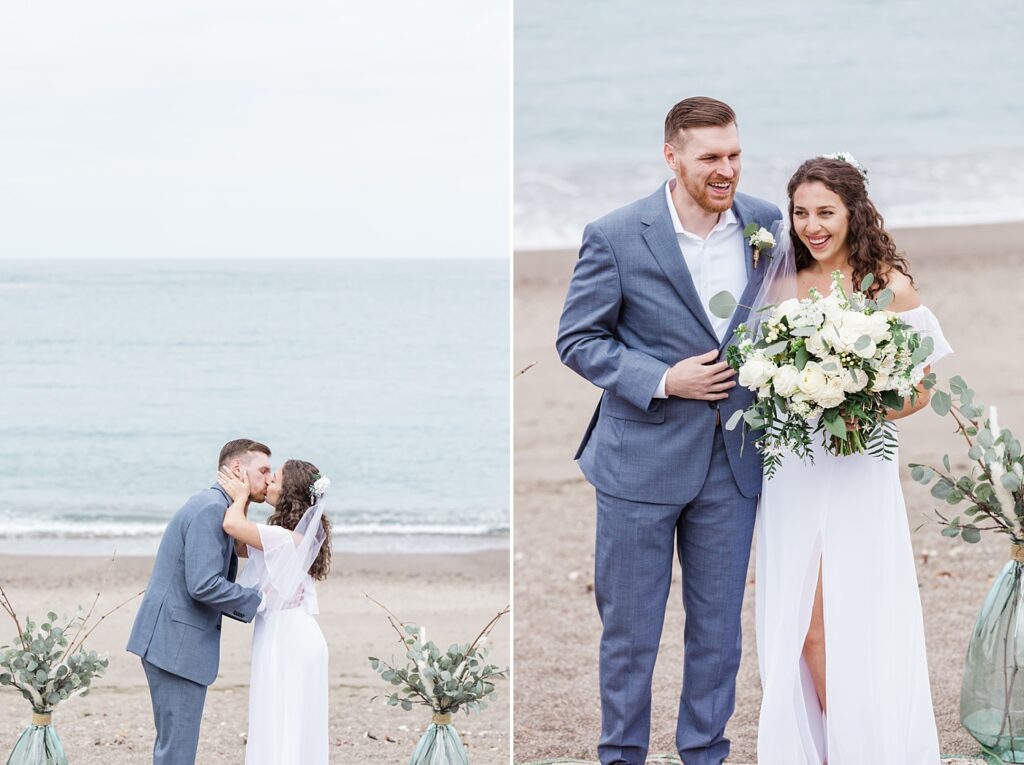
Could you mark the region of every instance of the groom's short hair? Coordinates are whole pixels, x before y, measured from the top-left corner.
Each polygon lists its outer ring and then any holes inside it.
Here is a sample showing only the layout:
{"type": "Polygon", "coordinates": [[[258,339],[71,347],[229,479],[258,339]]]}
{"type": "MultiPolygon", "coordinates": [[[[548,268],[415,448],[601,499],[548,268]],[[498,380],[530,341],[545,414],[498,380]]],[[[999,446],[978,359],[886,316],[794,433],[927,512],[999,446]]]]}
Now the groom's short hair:
{"type": "Polygon", "coordinates": [[[271,457],[271,452],[270,448],[259,442],[249,439],[236,439],[226,443],[222,448],[220,452],[218,467],[226,465],[230,460],[243,455],[248,452],[260,452],[271,457]]]}
{"type": "Polygon", "coordinates": [[[666,117],[665,124],[665,143],[671,143],[679,136],[679,131],[699,127],[722,127],[736,123],[736,115],[732,108],[724,102],[708,97],[701,96],[684,99],[673,106],[666,117]]]}

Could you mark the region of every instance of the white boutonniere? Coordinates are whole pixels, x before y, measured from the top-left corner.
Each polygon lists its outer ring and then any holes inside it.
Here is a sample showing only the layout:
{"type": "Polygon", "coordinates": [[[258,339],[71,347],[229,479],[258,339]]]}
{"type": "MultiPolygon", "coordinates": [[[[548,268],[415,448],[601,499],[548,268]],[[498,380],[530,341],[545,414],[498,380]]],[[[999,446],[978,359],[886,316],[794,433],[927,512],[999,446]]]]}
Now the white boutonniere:
{"type": "Polygon", "coordinates": [[[753,250],[753,267],[757,268],[762,250],[775,248],[776,242],[772,234],[766,229],[755,222],[747,225],[743,231],[743,235],[753,250]]]}

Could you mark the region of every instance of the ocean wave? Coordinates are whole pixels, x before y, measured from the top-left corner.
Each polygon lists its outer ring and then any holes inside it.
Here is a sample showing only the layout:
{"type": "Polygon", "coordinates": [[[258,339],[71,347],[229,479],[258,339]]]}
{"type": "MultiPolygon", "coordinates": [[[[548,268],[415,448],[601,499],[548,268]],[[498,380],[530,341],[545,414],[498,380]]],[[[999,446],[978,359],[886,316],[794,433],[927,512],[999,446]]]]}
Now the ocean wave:
{"type": "MultiPolygon", "coordinates": [[[[993,155],[968,154],[944,156],[858,156],[870,171],[869,193],[890,228],[948,225],[973,225],[1024,221],[1024,151],[1016,148],[993,155]]],[[[658,163],[640,161],[633,163],[563,163],[540,167],[518,166],[515,175],[514,216],[515,250],[520,251],[579,248],[583,226],[608,212],[647,195],[667,180],[667,170],[658,163]]],[[[743,192],[772,201],[784,209],[786,205],[785,189],[789,176],[803,159],[795,156],[745,157],[740,187],[743,192]]]]}
{"type": "MultiPolygon", "coordinates": [[[[166,524],[157,522],[129,523],[86,523],[39,519],[41,520],[6,520],[0,529],[0,539],[13,540],[23,539],[30,540],[62,539],[71,540],[122,539],[157,539],[163,534],[166,524]]],[[[388,536],[485,537],[508,535],[508,525],[467,524],[361,523],[353,524],[335,523],[333,530],[334,537],[355,536],[367,537],[388,536]]]]}

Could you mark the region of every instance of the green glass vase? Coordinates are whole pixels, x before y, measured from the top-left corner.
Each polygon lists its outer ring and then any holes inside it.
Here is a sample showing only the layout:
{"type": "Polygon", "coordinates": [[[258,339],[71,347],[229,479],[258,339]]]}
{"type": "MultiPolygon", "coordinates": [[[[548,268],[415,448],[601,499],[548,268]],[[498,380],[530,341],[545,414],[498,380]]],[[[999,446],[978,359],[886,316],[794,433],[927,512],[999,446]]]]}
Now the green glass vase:
{"type": "Polygon", "coordinates": [[[61,742],[52,724],[52,715],[48,713],[33,713],[31,723],[23,732],[16,743],[7,761],[7,765],[67,765],[67,759],[61,742]]]}
{"type": "Polygon", "coordinates": [[[980,744],[989,762],[1024,763],[1024,643],[1024,546],[1014,544],[1011,551],[1012,559],[1002,570],[987,595],[973,631],[966,658],[961,692],[960,715],[961,723],[980,744]]]}
{"type": "Polygon", "coordinates": [[[451,724],[451,714],[434,714],[432,722],[420,739],[413,754],[410,765],[469,765],[468,755],[455,728],[451,724]]]}

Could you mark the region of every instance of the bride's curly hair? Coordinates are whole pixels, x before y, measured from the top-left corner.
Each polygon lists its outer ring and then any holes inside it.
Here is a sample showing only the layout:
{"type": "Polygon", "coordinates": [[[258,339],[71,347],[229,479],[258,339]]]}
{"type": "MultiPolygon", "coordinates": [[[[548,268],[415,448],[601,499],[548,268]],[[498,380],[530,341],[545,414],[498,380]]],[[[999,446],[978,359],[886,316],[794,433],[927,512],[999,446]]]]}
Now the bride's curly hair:
{"type": "Polygon", "coordinates": [[[853,270],[852,290],[857,290],[867,273],[873,274],[875,279],[866,292],[872,299],[884,288],[891,270],[896,270],[907,276],[913,284],[907,259],[897,250],[894,242],[884,227],[883,219],[868,196],[865,179],[857,168],[844,161],[822,157],[815,157],[804,162],[790,179],[787,189],[789,201],[790,235],[794,249],[796,269],[801,270],[814,263],[814,258],[806,246],[798,237],[793,223],[794,193],[803,183],[820,182],[840,197],[848,212],[848,232],[849,262],[853,270]]]}
{"type": "MultiPolygon", "coordinates": [[[[319,474],[319,469],[311,463],[299,460],[287,460],[282,467],[282,478],[281,495],[273,512],[266,523],[294,530],[306,511],[312,504],[310,489],[319,474]]],[[[317,557],[310,568],[309,573],[314,580],[324,580],[329,572],[331,561],[331,524],[326,514],[321,514],[321,525],[326,536],[317,557]]]]}

